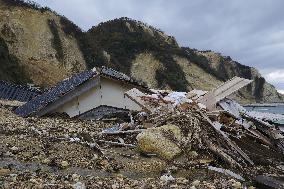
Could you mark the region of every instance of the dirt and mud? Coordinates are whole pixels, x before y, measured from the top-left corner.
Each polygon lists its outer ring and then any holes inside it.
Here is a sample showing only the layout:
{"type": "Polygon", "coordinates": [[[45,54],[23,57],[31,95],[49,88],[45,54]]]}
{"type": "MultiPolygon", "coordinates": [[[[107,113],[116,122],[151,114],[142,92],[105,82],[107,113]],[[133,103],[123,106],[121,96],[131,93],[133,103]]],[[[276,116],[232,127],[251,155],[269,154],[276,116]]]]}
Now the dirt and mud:
{"type": "MultiPolygon", "coordinates": [[[[238,188],[247,187],[254,188],[252,175],[269,174],[278,176],[284,174],[281,156],[268,156],[262,161],[257,162],[253,167],[244,167],[242,171],[235,169],[245,180],[241,180],[223,173],[208,169],[208,166],[230,168],[224,161],[206,149],[198,148],[199,142],[197,138],[201,130],[191,131],[192,141],[192,148],[184,150],[182,154],[172,160],[165,160],[154,154],[142,153],[137,147],[136,133],[130,133],[110,136],[101,134],[102,129],[113,127],[114,123],[84,121],[62,117],[42,118],[23,118],[16,116],[8,107],[0,106],[0,188],[74,188],[78,189],[91,188],[189,188],[238,188]],[[132,147],[118,146],[103,141],[123,142],[123,144],[132,144],[132,147]]],[[[247,139],[246,141],[236,140],[251,157],[259,158],[262,151],[252,151],[246,143],[258,142],[247,139]]],[[[169,123],[179,125],[184,134],[190,132],[185,126],[180,117],[176,119],[162,119],[169,123]]],[[[258,144],[267,150],[262,152],[268,153],[272,152],[265,146],[258,144]]],[[[156,120],[151,122],[157,125],[162,123],[156,120]]],[[[188,145],[186,142],[181,145],[188,145]]]]}

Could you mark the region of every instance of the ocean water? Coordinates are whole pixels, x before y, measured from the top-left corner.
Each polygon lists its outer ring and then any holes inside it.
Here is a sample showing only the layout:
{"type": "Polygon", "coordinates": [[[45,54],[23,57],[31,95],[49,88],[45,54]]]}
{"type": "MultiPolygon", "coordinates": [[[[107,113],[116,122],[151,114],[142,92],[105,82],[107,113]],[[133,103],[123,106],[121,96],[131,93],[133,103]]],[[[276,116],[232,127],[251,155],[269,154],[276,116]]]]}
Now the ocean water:
{"type": "Polygon", "coordinates": [[[284,116],[284,104],[278,105],[269,104],[272,106],[259,106],[261,105],[255,106],[246,106],[245,109],[249,111],[267,112],[272,113],[279,114],[283,114],[284,116]]]}

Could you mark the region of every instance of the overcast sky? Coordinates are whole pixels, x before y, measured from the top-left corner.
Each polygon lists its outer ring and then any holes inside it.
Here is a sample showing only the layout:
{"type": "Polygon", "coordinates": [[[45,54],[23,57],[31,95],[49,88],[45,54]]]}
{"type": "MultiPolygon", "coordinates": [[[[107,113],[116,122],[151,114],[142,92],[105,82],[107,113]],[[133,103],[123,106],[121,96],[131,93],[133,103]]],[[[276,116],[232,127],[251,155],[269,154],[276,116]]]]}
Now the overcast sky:
{"type": "Polygon", "coordinates": [[[64,15],[84,30],[87,30],[101,22],[120,17],[128,17],[145,22],[158,28],[175,37],[181,46],[187,46],[201,50],[212,50],[230,56],[235,60],[243,64],[255,67],[260,71],[269,82],[276,86],[278,90],[284,90],[284,0],[172,0],[34,0],[42,6],[48,6],[60,14],[64,15]]]}

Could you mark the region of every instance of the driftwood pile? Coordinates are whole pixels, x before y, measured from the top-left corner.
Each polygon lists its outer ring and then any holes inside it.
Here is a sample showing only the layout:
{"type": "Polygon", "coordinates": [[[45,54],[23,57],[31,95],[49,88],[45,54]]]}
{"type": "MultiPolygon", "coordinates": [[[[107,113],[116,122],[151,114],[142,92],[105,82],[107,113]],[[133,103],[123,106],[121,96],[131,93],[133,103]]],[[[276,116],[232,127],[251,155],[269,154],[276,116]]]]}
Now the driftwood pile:
{"type": "MultiPolygon", "coordinates": [[[[181,130],[182,138],[175,138],[173,134],[166,131],[162,133],[167,139],[171,141],[181,149],[182,153],[178,155],[191,153],[191,151],[195,151],[206,154],[215,160],[207,164],[208,169],[212,164],[223,168],[232,170],[240,174],[243,180],[253,180],[266,186],[271,186],[264,180],[271,180],[271,178],[263,175],[270,173],[274,176],[282,177],[284,174],[283,170],[276,170],[271,167],[283,166],[284,159],[283,136],[281,132],[272,125],[264,121],[252,117],[244,113],[240,113],[240,117],[237,117],[229,111],[224,111],[221,107],[217,107],[215,111],[209,111],[200,107],[200,104],[194,102],[194,99],[191,103],[187,102],[181,103],[175,106],[165,106],[168,102],[148,98],[140,98],[148,103],[144,107],[150,107],[148,113],[141,113],[136,116],[135,122],[130,123],[118,128],[113,132],[106,132],[102,135],[108,136],[105,138],[116,136],[115,140],[128,141],[129,144],[117,142],[111,144],[129,147],[139,147],[139,143],[137,144],[136,138],[137,134],[147,130],[161,127],[165,125],[175,125],[181,130]],[[158,107],[160,102],[163,107],[158,107]],[[124,137],[127,139],[122,139],[124,137]]],[[[149,156],[156,152],[148,152],[149,156]]],[[[278,182],[276,178],[274,184],[278,182]]],[[[219,168],[211,168],[214,170],[219,168]]]]}

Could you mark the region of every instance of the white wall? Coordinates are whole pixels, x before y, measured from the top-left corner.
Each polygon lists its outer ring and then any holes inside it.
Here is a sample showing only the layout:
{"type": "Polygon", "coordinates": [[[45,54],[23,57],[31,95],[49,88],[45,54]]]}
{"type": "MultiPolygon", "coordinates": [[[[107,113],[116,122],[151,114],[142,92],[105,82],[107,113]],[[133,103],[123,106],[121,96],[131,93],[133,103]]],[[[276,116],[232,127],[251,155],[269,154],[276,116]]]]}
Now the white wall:
{"type": "Polygon", "coordinates": [[[73,117],[88,111],[97,107],[101,105],[105,105],[120,108],[140,111],[141,107],[133,101],[123,94],[134,87],[127,83],[107,78],[101,77],[99,85],[82,94],[58,108],[55,112],[61,112],[61,113],[65,112],[71,117],[73,117]]]}

